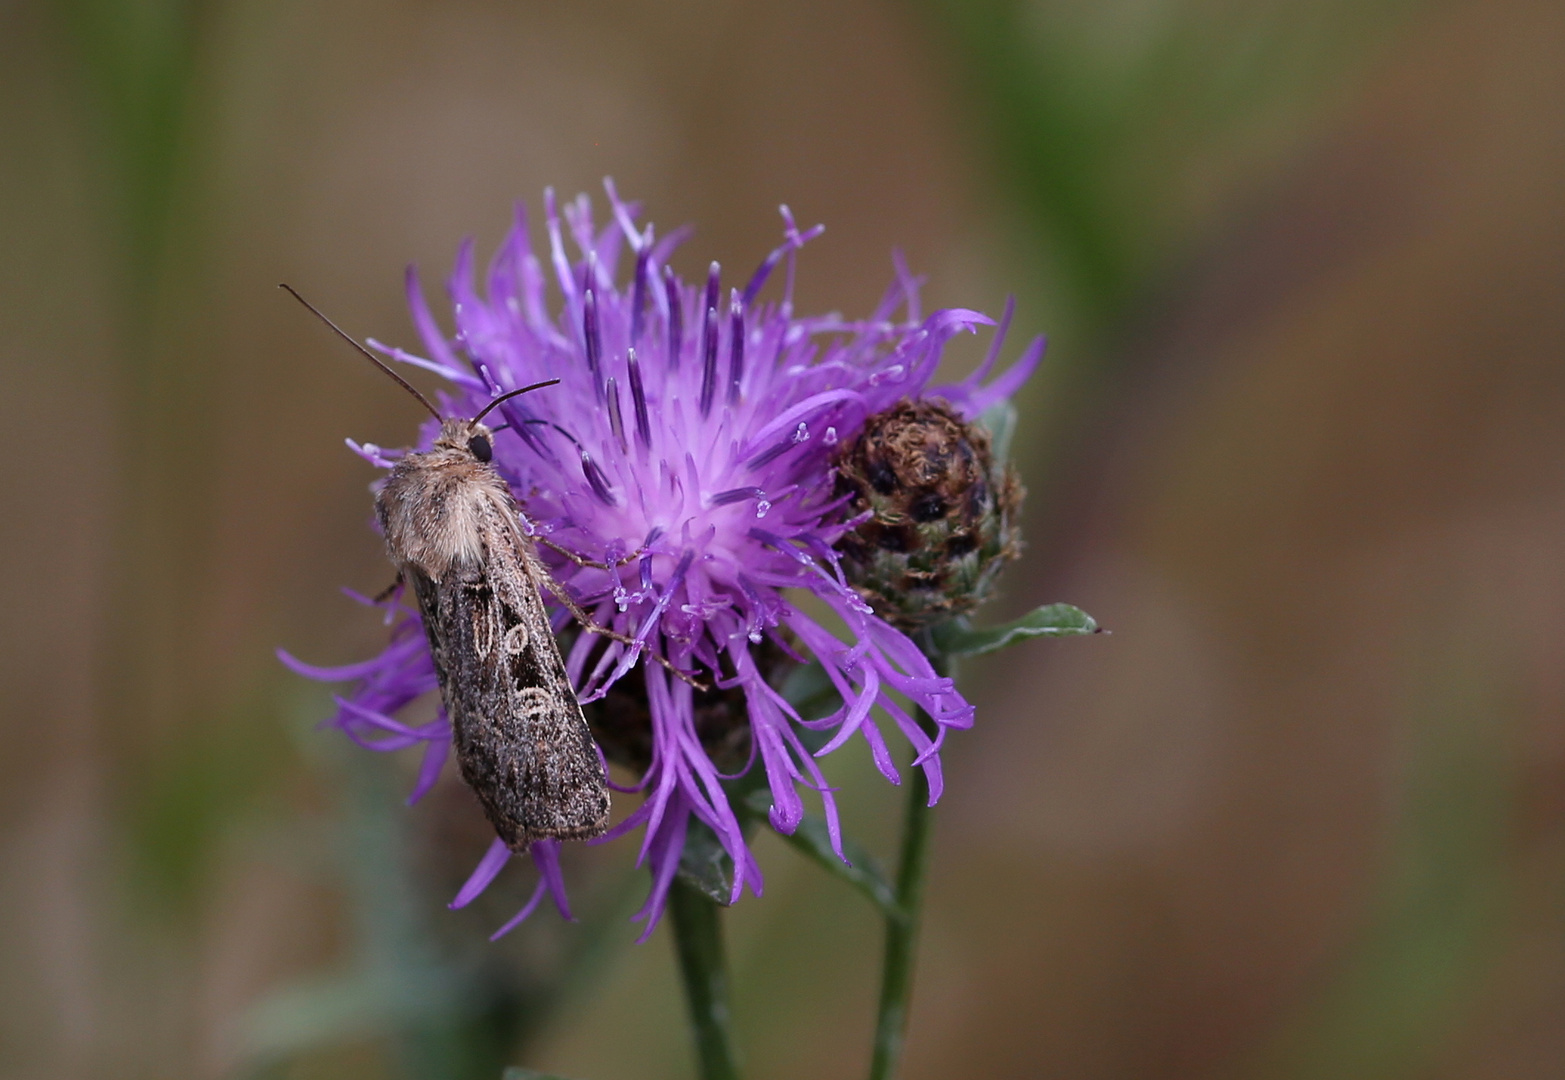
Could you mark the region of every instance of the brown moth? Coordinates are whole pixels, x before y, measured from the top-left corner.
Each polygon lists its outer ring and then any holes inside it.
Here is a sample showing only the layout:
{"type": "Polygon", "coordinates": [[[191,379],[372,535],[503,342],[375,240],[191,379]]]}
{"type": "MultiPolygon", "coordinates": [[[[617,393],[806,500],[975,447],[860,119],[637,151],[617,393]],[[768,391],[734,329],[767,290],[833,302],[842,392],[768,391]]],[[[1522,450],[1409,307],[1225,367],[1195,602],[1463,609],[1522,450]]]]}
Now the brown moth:
{"type": "Polygon", "coordinates": [[[583,839],[599,835],[608,827],[609,797],[603,765],[571,685],[539,590],[546,588],[565,599],[520,526],[520,510],[492,462],[492,432],[477,419],[446,418],[431,450],[408,453],[397,462],[375,500],[389,555],[416,596],[453,733],[460,770],[502,840],[518,853],[538,838],[583,839]]]}
{"type": "Polygon", "coordinates": [[[553,384],[553,380],[502,394],[471,420],[443,417],[422,395],[286,285],[282,286],[412,394],[442,423],[440,433],[429,451],[407,453],[396,464],[374,500],[390,558],[417,599],[454,740],[460,771],[500,838],[516,853],[538,839],[584,839],[603,834],[608,824],[609,796],[603,763],[572,687],[540,592],[545,588],[559,598],[585,628],[635,644],[594,624],[550,574],[522,526],[521,510],[492,461],[494,432],[481,422],[484,415],[508,398],[553,384]]]}

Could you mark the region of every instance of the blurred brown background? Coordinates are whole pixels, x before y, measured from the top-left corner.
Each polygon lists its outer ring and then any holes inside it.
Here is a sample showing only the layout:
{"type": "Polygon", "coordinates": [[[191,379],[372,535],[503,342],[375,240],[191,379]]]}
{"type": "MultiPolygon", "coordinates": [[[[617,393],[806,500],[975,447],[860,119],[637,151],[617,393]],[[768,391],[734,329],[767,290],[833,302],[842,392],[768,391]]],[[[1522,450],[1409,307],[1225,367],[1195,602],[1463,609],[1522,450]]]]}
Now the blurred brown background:
{"type": "MultiPolygon", "coordinates": [[[[485,841],[459,787],[403,810],[409,762],[360,753],[313,729],[327,698],[275,664],[275,644],[322,663],[369,655],[384,630],[336,588],[380,589],[389,573],[368,524],[367,469],[340,440],[406,441],[415,411],[276,292],[292,281],[355,333],[409,343],[400,271],[418,262],[433,298],[462,235],[492,249],[517,198],[598,189],[607,173],[662,227],[697,224],[680,266],[753,265],[776,240],[779,201],[829,230],[801,260],[800,307],[865,312],[887,284],[893,246],[929,277],[928,300],[995,311],[1016,291],[1022,332],[1051,331],[1051,362],[1019,400],[1030,546],[996,618],[1051,599],[1087,607],[1114,635],[1026,646],[968,670],[980,725],[950,747],[907,1077],[1551,1078],[1565,1073],[1565,95],[1565,8],[1526,0],[1087,0],[756,3],[67,0],[0,5],[0,303],[8,614],[0,629],[0,1074],[9,1077],[470,1077],[510,1060],[588,1080],[690,1075],[667,937],[633,947],[628,845],[578,852],[568,868],[582,923],[541,916],[497,947],[483,941],[531,887],[519,872],[474,910],[442,907],[485,841]]],[[[738,1021],[752,1077],[851,1077],[866,1067],[879,927],[860,900],[773,841],[761,843],[768,894],[731,912],[738,1021]]],[[[834,763],[851,832],[889,851],[897,795],[851,754],[834,763]]]]}

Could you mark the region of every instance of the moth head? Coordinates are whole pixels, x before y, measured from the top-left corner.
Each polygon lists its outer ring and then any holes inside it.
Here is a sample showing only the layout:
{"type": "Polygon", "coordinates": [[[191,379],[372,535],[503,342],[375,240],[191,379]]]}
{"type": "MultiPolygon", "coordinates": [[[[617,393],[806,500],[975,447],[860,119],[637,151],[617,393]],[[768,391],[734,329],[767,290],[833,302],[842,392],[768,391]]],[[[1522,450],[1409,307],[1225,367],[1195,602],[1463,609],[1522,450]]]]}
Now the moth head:
{"type": "Polygon", "coordinates": [[[465,452],[480,462],[489,463],[493,456],[494,432],[480,421],[457,418],[447,418],[442,421],[441,431],[435,442],[435,446],[465,452]]]}
{"type": "MultiPolygon", "coordinates": [[[[448,418],[442,419],[441,433],[435,445],[463,450],[481,463],[489,463],[493,456],[493,431],[481,422],[484,416],[508,400],[531,391],[556,384],[559,379],[551,379],[500,394],[493,398],[473,419],[448,418]]],[[[501,427],[509,426],[509,421],[501,427]]]]}

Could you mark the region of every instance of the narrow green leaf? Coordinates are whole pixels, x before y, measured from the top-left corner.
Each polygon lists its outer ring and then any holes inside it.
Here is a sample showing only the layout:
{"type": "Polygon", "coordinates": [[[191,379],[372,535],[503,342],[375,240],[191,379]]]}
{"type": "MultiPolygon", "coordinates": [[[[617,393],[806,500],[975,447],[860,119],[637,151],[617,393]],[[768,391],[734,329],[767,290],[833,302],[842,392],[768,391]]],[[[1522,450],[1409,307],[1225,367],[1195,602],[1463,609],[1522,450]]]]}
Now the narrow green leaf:
{"type": "Polygon", "coordinates": [[[1043,636],[1053,637],[1098,633],[1101,629],[1092,617],[1079,609],[1067,604],[1044,605],[1010,623],[990,628],[972,629],[966,619],[954,619],[933,629],[934,648],[946,656],[980,655],[1001,649],[1027,638],[1043,636]]]}
{"type": "Polygon", "coordinates": [[[568,1079],[557,1074],[539,1072],[525,1068],[512,1066],[506,1069],[502,1076],[502,1080],[566,1080],[568,1079]]]}
{"type": "MultiPolygon", "coordinates": [[[[841,840],[846,863],[832,849],[828,828],[824,819],[807,815],[792,835],[779,834],[783,840],[834,876],[848,883],[865,895],[886,917],[899,918],[901,914],[895,891],[879,864],[862,846],[846,837],[841,840]]],[[[751,793],[744,808],[748,813],[764,818],[769,810],[771,797],[768,791],[762,790],[751,793]]]]}
{"type": "Polygon", "coordinates": [[[732,894],[733,876],[732,861],[715,833],[702,822],[692,820],[688,830],[677,873],[680,878],[702,893],[721,905],[728,906],[732,894]]]}
{"type": "Polygon", "coordinates": [[[899,918],[901,914],[894,888],[886,878],[878,863],[862,846],[847,838],[842,839],[843,854],[849,862],[841,860],[832,849],[826,822],[820,818],[806,817],[791,836],[783,836],[785,841],[829,872],[859,890],[888,917],[899,918]]]}

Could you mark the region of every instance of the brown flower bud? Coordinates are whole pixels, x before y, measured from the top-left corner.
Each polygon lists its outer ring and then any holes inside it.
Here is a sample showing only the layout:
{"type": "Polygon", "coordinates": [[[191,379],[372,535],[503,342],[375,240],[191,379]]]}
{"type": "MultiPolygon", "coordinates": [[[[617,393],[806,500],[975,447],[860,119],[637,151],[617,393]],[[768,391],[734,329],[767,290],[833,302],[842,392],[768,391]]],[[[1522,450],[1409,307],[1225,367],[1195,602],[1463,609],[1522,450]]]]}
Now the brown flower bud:
{"type": "Polygon", "coordinates": [[[986,599],[1001,566],[1020,552],[1016,518],[1023,492],[1011,466],[993,459],[987,430],[965,420],[943,400],[906,400],[868,419],[860,434],[843,446],[836,461],[838,494],[849,495],[848,516],[870,515],[836,544],[849,582],[882,618],[904,629],[918,629],[973,610],[986,599]]]}

